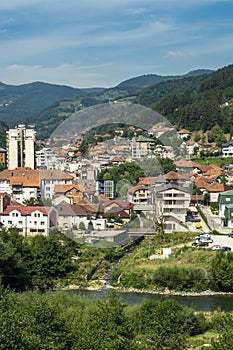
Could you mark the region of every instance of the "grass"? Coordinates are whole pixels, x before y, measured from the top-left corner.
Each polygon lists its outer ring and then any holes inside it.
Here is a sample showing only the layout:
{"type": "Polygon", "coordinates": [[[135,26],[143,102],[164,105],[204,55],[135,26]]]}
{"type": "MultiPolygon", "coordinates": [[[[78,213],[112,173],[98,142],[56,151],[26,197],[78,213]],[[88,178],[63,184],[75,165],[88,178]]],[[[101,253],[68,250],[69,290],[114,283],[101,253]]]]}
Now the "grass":
{"type": "Polygon", "coordinates": [[[144,269],[153,270],[162,265],[165,266],[172,266],[176,263],[180,265],[193,265],[194,261],[197,266],[203,267],[203,261],[206,262],[205,264],[207,267],[207,262],[210,257],[210,252],[204,249],[200,249],[188,247],[183,245],[187,244],[193,241],[193,240],[196,235],[197,234],[193,232],[181,233],[165,234],[164,239],[159,236],[155,236],[151,239],[145,240],[130,254],[126,256],[121,259],[121,265],[123,269],[132,270],[136,267],[140,269],[144,269]],[[152,260],[148,259],[149,255],[153,254],[156,249],[162,248],[166,248],[171,247],[172,251],[172,255],[166,259],[160,258],[152,260]]]}
{"type": "Polygon", "coordinates": [[[189,338],[189,345],[190,349],[199,349],[205,344],[211,344],[211,341],[217,339],[219,334],[216,332],[212,331],[208,331],[203,334],[197,335],[198,336],[193,336],[189,338]]]}
{"type": "Polygon", "coordinates": [[[232,164],[233,162],[233,157],[206,157],[205,159],[197,158],[192,158],[192,162],[193,161],[201,165],[205,165],[214,164],[220,167],[222,167],[227,164],[232,164]]]}
{"type": "Polygon", "coordinates": [[[196,268],[202,268],[208,271],[209,269],[210,261],[213,255],[212,251],[202,248],[198,249],[194,247],[186,247],[182,248],[174,249],[173,253],[170,257],[166,258],[159,257],[152,260],[150,260],[147,258],[140,259],[135,257],[129,259],[125,265],[126,261],[122,261],[122,265],[124,265],[129,270],[134,269],[136,265],[138,269],[147,269],[153,271],[162,265],[162,266],[167,267],[182,266],[188,267],[192,267],[195,265],[196,268]]]}

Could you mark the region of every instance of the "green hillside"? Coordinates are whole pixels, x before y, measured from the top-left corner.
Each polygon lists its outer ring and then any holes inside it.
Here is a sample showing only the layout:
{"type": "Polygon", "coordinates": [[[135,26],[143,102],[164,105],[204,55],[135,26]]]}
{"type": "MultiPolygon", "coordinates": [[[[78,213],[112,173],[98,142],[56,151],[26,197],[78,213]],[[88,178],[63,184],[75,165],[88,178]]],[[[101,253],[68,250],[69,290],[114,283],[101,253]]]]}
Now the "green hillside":
{"type": "Polygon", "coordinates": [[[226,133],[232,130],[233,118],[233,65],[215,71],[205,70],[196,70],[180,76],[161,76],[154,74],[144,75],[126,80],[117,86],[109,89],[100,88],[86,89],[75,89],[65,86],[60,86],[42,83],[35,83],[18,86],[11,86],[0,83],[0,119],[7,120],[8,126],[13,126],[19,123],[35,124],[39,139],[48,138],[61,122],[69,117],[74,116],[76,112],[92,106],[117,100],[131,102],[148,107],[160,113],[174,125],[192,130],[208,130],[218,123],[226,133]]]}
{"type": "Polygon", "coordinates": [[[199,69],[186,73],[188,74],[181,75],[167,76],[163,76],[155,74],[149,74],[136,77],[128,79],[119,84],[116,88],[119,89],[128,91],[130,93],[136,93],[142,88],[161,83],[168,81],[172,81],[188,77],[193,77],[211,73],[213,71],[205,69],[199,69]]]}
{"type": "Polygon", "coordinates": [[[140,91],[138,98],[138,102],[152,108],[168,118],[170,122],[181,128],[185,127],[192,131],[201,129],[205,131],[210,129],[217,124],[226,132],[231,132],[233,123],[233,64],[210,74],[206,76],[193,77],[174,81],[170,81],[149,87],[140,91]]]}
{"type": "Polygon", "coordinates": [[[25,84],[17,86],[0,83],[0,120],[6,121],[9,125],[20,119],[43,110],[47,107],[51,105],[55,102],[65,98],[77,95],[83,96],[87,94],[84,91],[67,86],[63,86],[51,84],[40,82],[33,82],[35,83],[25,84]]]}

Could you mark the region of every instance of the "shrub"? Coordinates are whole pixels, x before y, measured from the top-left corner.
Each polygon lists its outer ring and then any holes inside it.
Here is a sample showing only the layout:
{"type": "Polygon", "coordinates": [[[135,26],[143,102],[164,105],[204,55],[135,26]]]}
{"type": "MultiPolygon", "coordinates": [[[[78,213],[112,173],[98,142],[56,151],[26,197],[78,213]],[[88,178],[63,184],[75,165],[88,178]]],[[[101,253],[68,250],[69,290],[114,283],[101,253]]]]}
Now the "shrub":
{"type": "Polygon", "coordinates": [[[201,269],[193,268],[175,267],[164,267],[162,266],[155,270],[153,277],[153,281],[156,286],[164,288],[167,288],[171,290],[182,291],[192,291],[197,292],[209,289],[208,288],[208,284],[205,272],[201,269]]]}

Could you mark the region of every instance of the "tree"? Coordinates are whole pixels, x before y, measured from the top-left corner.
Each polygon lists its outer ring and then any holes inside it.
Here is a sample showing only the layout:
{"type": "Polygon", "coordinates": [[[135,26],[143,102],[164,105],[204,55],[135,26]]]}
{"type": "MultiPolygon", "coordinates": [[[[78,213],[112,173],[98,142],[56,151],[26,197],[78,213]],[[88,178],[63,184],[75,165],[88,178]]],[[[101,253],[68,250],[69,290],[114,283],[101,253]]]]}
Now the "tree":
{"type": "Polygon", "coordinates": [[[215,256],[212,261],[211,266],[211,273],[214,280],[214,283],[217,289],[218,290],[222,292],[232,292],[233,290],[233,278],[232,280],[233,272],[233,253],[229,252],[219,251],[215,256]]]}
{"type": "Polygon", "coordinates": [[[213,142],[216,143],[217,146],[221,146],[222,144],[222,143],[226,142],[226,138],[222,129],[219,125],[216,124],[208,133],[208,142],[213,143],[213,142]]]}
{"type": "Polygon", "coordinates": [[[204,195],[204,203],[205,205],[209,205],[210,203],[210,193],[208,192],[207,191],[204,195]]]}
{"type": "Polygon", "coordinates": [[[85,230],[85,224],[81,221],[79,224],[79,230],[85,230]]]}
{"type": "Polygon", "coordinates": [[[23,256],[27,249],[27,244],[23,242],[23,237],[19,235],[18,231],[13,228],[9,230],[2,230],[0,236],[0,276],[1,282],[5,287],[9,286],[9,287],[18,291],[24,290],[28,286],[30,286],[30,277],[27,272],[26,267],[23,260],[23,256]]]}
{"type": "Polygon", "coordinates": [[[66,240],[60,236],[55,234],[48,237],[44,237],[43,235],[39,235],[32,238],[30,246],[30,251],[27,256],[24,257],[26,264],[28,273],[32,276],[32,283],[34,287],[38,287],[42,289],[53,287],[55,282],[60,278],[66,277],[68,273],[72,270],[71,258],[74,252],[74,248],[68,244],[66,240]]]}
{"type": "Polygon", "coordinates": [[[211,349],[216,350],[228,350],[232,348],[233,330],[233,317],[231,314],[227,314],[224,318],[223,321],[219,330],[220,335],[219,335],[218,339],[213,340],[211,344],[211,349]]]}
{"type": "Polygon", "coordinates": [[[40,199],[32,197],[28,198],[30,199],[25,199],[23,200],[23,204],[27,206],[52,206],[52,200],[50,198],[40,199]]]}
{"type": "Polygon", "coordinates": [[[110,293],[105,300],[97,300],[96,303],[89,308],[85,308],[80,316],[81,320],[76,329],[73,330],[76,336],[74,349],[81,350],[81,349],[86,350],[86,349],[93,350],[134,350],[131,346],[131,340],[133,336],[129,323],[124,311],[126,305],[117,299],[115,293],[110,293]]]}

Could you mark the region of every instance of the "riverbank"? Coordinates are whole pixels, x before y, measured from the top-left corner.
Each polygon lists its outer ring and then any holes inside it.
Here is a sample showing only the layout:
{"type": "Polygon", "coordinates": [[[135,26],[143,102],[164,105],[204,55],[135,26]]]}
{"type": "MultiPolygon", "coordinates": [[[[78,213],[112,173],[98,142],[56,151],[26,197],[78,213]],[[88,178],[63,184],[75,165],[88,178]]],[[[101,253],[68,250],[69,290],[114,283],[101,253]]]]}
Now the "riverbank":
{"type": "Polygon", "coordinates": [[[85,286],[69,285],[63,288],[62,289],[62,290],[93,291],[112,290],[116,291],[120,293],[131,293],[144,294],[172,296],[193,297],[198,296],[196,297],[205,296],[226,296],[233,297],[233,293],[219,292],[208,290],[200,292],[195,292],[177,291],[169,290],[167,289],[163,291],[154,290],[150,290],[131,288],[116,287],[108,285],[102,281],[100,286],[98,282],[98,284],[94,284],[89,286],[85,286]]]}

